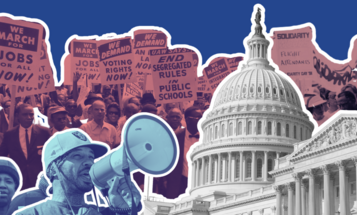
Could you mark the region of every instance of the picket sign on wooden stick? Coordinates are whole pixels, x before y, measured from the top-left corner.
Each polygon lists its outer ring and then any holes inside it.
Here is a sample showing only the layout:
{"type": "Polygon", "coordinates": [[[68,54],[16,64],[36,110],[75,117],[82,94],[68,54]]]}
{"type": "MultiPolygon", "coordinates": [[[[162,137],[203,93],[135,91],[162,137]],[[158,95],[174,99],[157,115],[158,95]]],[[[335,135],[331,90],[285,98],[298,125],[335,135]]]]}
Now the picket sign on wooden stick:
{"type": "Polygon", "coordinates": [[[123,108],[123,104],[121,90],[121,84],[116,84],[118,89],[118,93],[119,103],[120,108],[121,112],[120,110],[121,114],[119,115],[123,116],[123,112],[124,112],[123,108]]]}
{"type": "Polygon", "coordinates": [[[15,110],[15,106],[16,98],[15,100],[16,94],[16,85],[12,85],[11,92],[11,101],[9,121],[10,121],[8,130],[12,129],[13,128],[14,120],[15,110]]]}

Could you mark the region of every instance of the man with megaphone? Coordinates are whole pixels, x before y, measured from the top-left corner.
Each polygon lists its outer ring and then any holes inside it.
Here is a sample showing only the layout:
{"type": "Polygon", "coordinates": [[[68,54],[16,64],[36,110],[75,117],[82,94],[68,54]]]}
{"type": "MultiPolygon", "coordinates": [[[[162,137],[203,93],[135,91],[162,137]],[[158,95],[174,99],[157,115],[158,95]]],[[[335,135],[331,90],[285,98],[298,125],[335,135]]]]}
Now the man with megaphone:
{"type": "Polygon", "coordinates": [[[42,161],[47,179],[52,183],[53,191],[53,195],[46,201],[31,207],[15,212],[15,214],[28,215],[44,215],[51,214],[55,215],[59,214],[84,215],[113,214],[129,214],[133,215],[133,207],[137,212],[141,210],[141,195],[131,180],[124,177],[115,177],[113,182],[108,185],[109,189],[102,193],[107,197],[109,208],[100,208],[93,205],[86,204],[84,194],[92,190],[95,191],[89,172],[96,159],[101,157],[107,153],[109,149],[106,144],[98,142],[92,142],[90,138],[86,133],[79,129],[69,129],[65,131],[58,132],[48,140],[44,146],[44,152],[42,155],[42,161]]]}

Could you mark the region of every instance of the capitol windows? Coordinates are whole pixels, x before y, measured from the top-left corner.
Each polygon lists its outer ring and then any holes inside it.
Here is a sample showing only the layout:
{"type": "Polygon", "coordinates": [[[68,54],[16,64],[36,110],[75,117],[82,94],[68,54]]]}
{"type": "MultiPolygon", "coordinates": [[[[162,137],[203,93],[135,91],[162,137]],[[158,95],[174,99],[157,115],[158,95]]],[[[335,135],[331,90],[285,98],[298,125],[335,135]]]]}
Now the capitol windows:
{"type": "Polygon", "coordinates": [[[214,138],[213,137],[213,130],[211,126],[210,129],[210,134],[209,134],[211,142],[214,138]]]}
{"type": "Polygon", "coordinates": [[[252,121],[248,121],[247,132],[248,135],[252,134],[252,121]]]}
{"type": "Polygon", "coordinates": [[[222,137],[226,136],[224,135],[225,129],[225,124],[222,124],[221,127],[221,137],[222,137]]]}
{"type": "Polygon", "coordinates": [[[289,137],[289,124],[286,124],[286,137],[289,137]]]}
{"type": "Polygon", "coordinates": [[[262,159],[259,158],[257,161],[257,178],[262,178],[262,165],[263,167],[262,163],[262,159]]]}
{"type": "Polygon", "coordinates": [[[284,95],[283,90],[284,89],[280,89],[280,93],[282,97],[284,95]]]}
{"type": "Polygon", "coordinates": [[[246,161],[246,176],[247,178],[251,178],[251,175],[252,171],[251,173],[252,167],[252,161],[249,157],[246,161]]]}
{"type": "Polygon", "coordinates": [[[294,125],[294,139],[297,139],[297,132],[296,125],[294,125]]]}
{"type": "Polygon", "coordinates": [[[277,136],[281,136],[281,124],[279,121],[277,124],[277,136]]]}
{"type": "Polygon", "coordinates": [[[267,135],[272,135],[272,124],[273,123],[269,122],[267,124],[267,135]]]}
{"type": "Polygon", "coordinates": [[[269,93],[269,87],[268,85],[265,89],[266,93],[269,93]]]}
{"type": "Polygon", "coordinates": [[[262,134],[262,121],[258,121],[257,135],[258,134],[262,134]]]}
{"type": "Polygon", "coordinates": [[[237,130],[237,134],[240,135],[242,135],[242,122],[240,122],[242,121],[238,122],[237,130]]]}
{"type": "Polygon", "coordinates": [[[274,95],[277,95],[277,88],[275,87],[274,86],[273,91],[274,95]]]}
{"type": "Polygon", "coordinates": [[[233,123],[231,123],[233,122],[229,123],[229,134],[227,135],[232,136],[233,136],[233,123]]]}
{"type": "Polygon", "coordinates": [[[261,93],[261,89],[262,90],[260,85],[258,88],[258,93],[261,93]]]}
{"type": "Polygon", "coordinates": [[[211,178],[213,182],[215,179],[215,163],[213,158],[212,161],[213,159],[212,163],[213,162],[211,166],[211,173],[212,177],[211,178]]]}
{"type": "Polygon", "coordinates": [[[236,166],[235,178],[238,178],[239,180],[240,176],[240,159],[239,158],[241,157],[238,157],[236,161],[236,164],[235,168],[236,166]]]}

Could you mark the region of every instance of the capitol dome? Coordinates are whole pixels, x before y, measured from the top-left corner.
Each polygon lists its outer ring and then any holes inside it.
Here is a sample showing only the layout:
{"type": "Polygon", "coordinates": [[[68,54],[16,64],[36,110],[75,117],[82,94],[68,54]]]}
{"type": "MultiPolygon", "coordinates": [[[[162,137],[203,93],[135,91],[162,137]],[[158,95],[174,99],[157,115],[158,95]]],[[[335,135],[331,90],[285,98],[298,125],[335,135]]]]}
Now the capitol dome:
{"type": "Polygon", "coordinates": [[[307,115],[303,110],[299,94],[292,85],[290,80],[279,74],[269,63],[267,56],[269,42],[262,33],[262,27],[260,23],[260,12],[258,12],[255,19],[256,25],[254,34],[247,42],[248,48],[246,56],[249,58],[246,65],[242,66],[241,71],[235,71],[236,75],[230,75],[223,85],[214,93],[218,93],[212,102],[213,108],[206,114],[201,123],[203,133],[201,143],[193,149],[190,156],[192,161],[191,174],[191,187],[190,194],[204,196],[220,191],[227,194],[238,193],[267,186],[274,182],[268,172],[274,169],[278,158],[294,152],[294,143],[310,139],[314,126],[307,115]]]}

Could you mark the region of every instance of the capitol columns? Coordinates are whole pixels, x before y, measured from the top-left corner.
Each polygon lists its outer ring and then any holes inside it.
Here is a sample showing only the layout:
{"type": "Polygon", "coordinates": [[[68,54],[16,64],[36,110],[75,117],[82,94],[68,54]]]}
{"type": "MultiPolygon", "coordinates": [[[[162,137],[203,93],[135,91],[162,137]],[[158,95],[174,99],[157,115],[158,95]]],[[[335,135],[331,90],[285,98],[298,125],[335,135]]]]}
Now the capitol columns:
{"type": "Polygon", "coordinates": [[[201,158],[202,160],[201,175],[201,185],[202,187],[205,183],[205,157],[204,156],[201,158]]]}
{"type": "Polygon", "coordinates": [[[226,181],[230,182],[231,180],[231,171],[232,173],[231,169],[232,170],[231,166],[232,160],[232,152],[228,152],[228,180],[226,181]]]}
{"type": "MultiPolygon", "coordinates": [[[[353,215],[357,214],[357,197],[356,195],[356,200],[354,203],[354,204],[351,210],[351,214],[353,215]]],[[[356,170],[356,180],[357,178],[357,156],[356,156],[352,158],[353,163],[354,162],[356,170]]],[[[357,191],[356,193],[356,194],[357,195],[357,191]]],[[[357,190],[357,188],[355,189],[357,190]]]]}
{"type": "Polygon", "coordinates": [[[340,201],[340,215],[347,215],[346,200],[346,193],[345,195],[346,187],[346,162],[344,161],[339,161],[334,164],[338,167],[339,171],[339,179],[340,201]]]}
{"type": "Polygon", "coordinates": [[[294,183],[287,183],[286,186],[288,190],[288,215],[294,215],[293,206],[294,202],[293,204],[294,187],[294,183]]]}
{"type": "Polygon", "coordinates": [[[308,180],[302,180],[301,183],[301,198],[302,196],[301,201],[301,215],[308,215],[307,206],[308,206],[307,202],[308,203],[307,199],[308,185],[308,180]]]}
{"type": "Polygon", "coordinates": [[[282,206],[282,187],[280,186],[273,186],[274,191],[275,189],[276,195],[276,211],[275,215],[283,215],[282,206]]]}
{"type": "Polygon", "coordinates": [[[196,161],[193,161],[192,164],[193,164],[192,167],[192,173],[191,171],[192,177],[192,187],[196,187],[195,178],[196,178],[196,174],[195,174],[197,166],[196,168],[196,161]]]}
{"type": "Polygon", "coordinates": [[[314,169],[310,169],[306,171],[306,173],[309,177],[309,215],[315,215],[315,182],[316,170],[314,169]]]}
{"type": "Polygon", "coordinates": [[[208,175],[208,184],[211,184],[212,182],[212,155],[209,155],[209,160],[208,175]]]}
{"type": "Polygon", "coordinates": [[[267,177],[268,179],[268,151],[264,151],[264,164],[263,177],[263,181],[268,181],[267,177]]]}
{"type": "Polygon", "coordinates": [[[302,215],[302,211],[301,196],[301,180],[303,176],[303,174],[301,173],[293,173],[292,175],[295,180],[296,189],[295,206],[295,215],[302,215]]]}
{"type": "Polygon", "coordinates": [[[241,151],[239,152],[240,154],[240,164],[239,162],[240,168],[239,167],[240,175],[239,173],[240,178],[240,181],[244,181],[243,170],[243,153],[245,152],[241,151]]]}
{"type": "Polygon", "coordinates": [[[252,176],[252,181],[256,181],[256,151],[252,151],[251,154],[252,152],[252,166],[251,170],[252,168],[252,173],[251,178],[252,176]]]}
{"type": "Polygon", "coordinates": [[[218,153],[218,160],[217,164],[216,179],[216,183],[220,183],[220,178],[221,164],[221,153],[218,153]]]}
{"type": "Polygon", "coordinates": [[[319,168],[322,170],[323,174],[323,178],[324,200],[324,214],[330,215],[328,214],[332,213],[330,211],[330,191],[330,173],[331,167],[327,165],[324,165],[319,168]]]}

